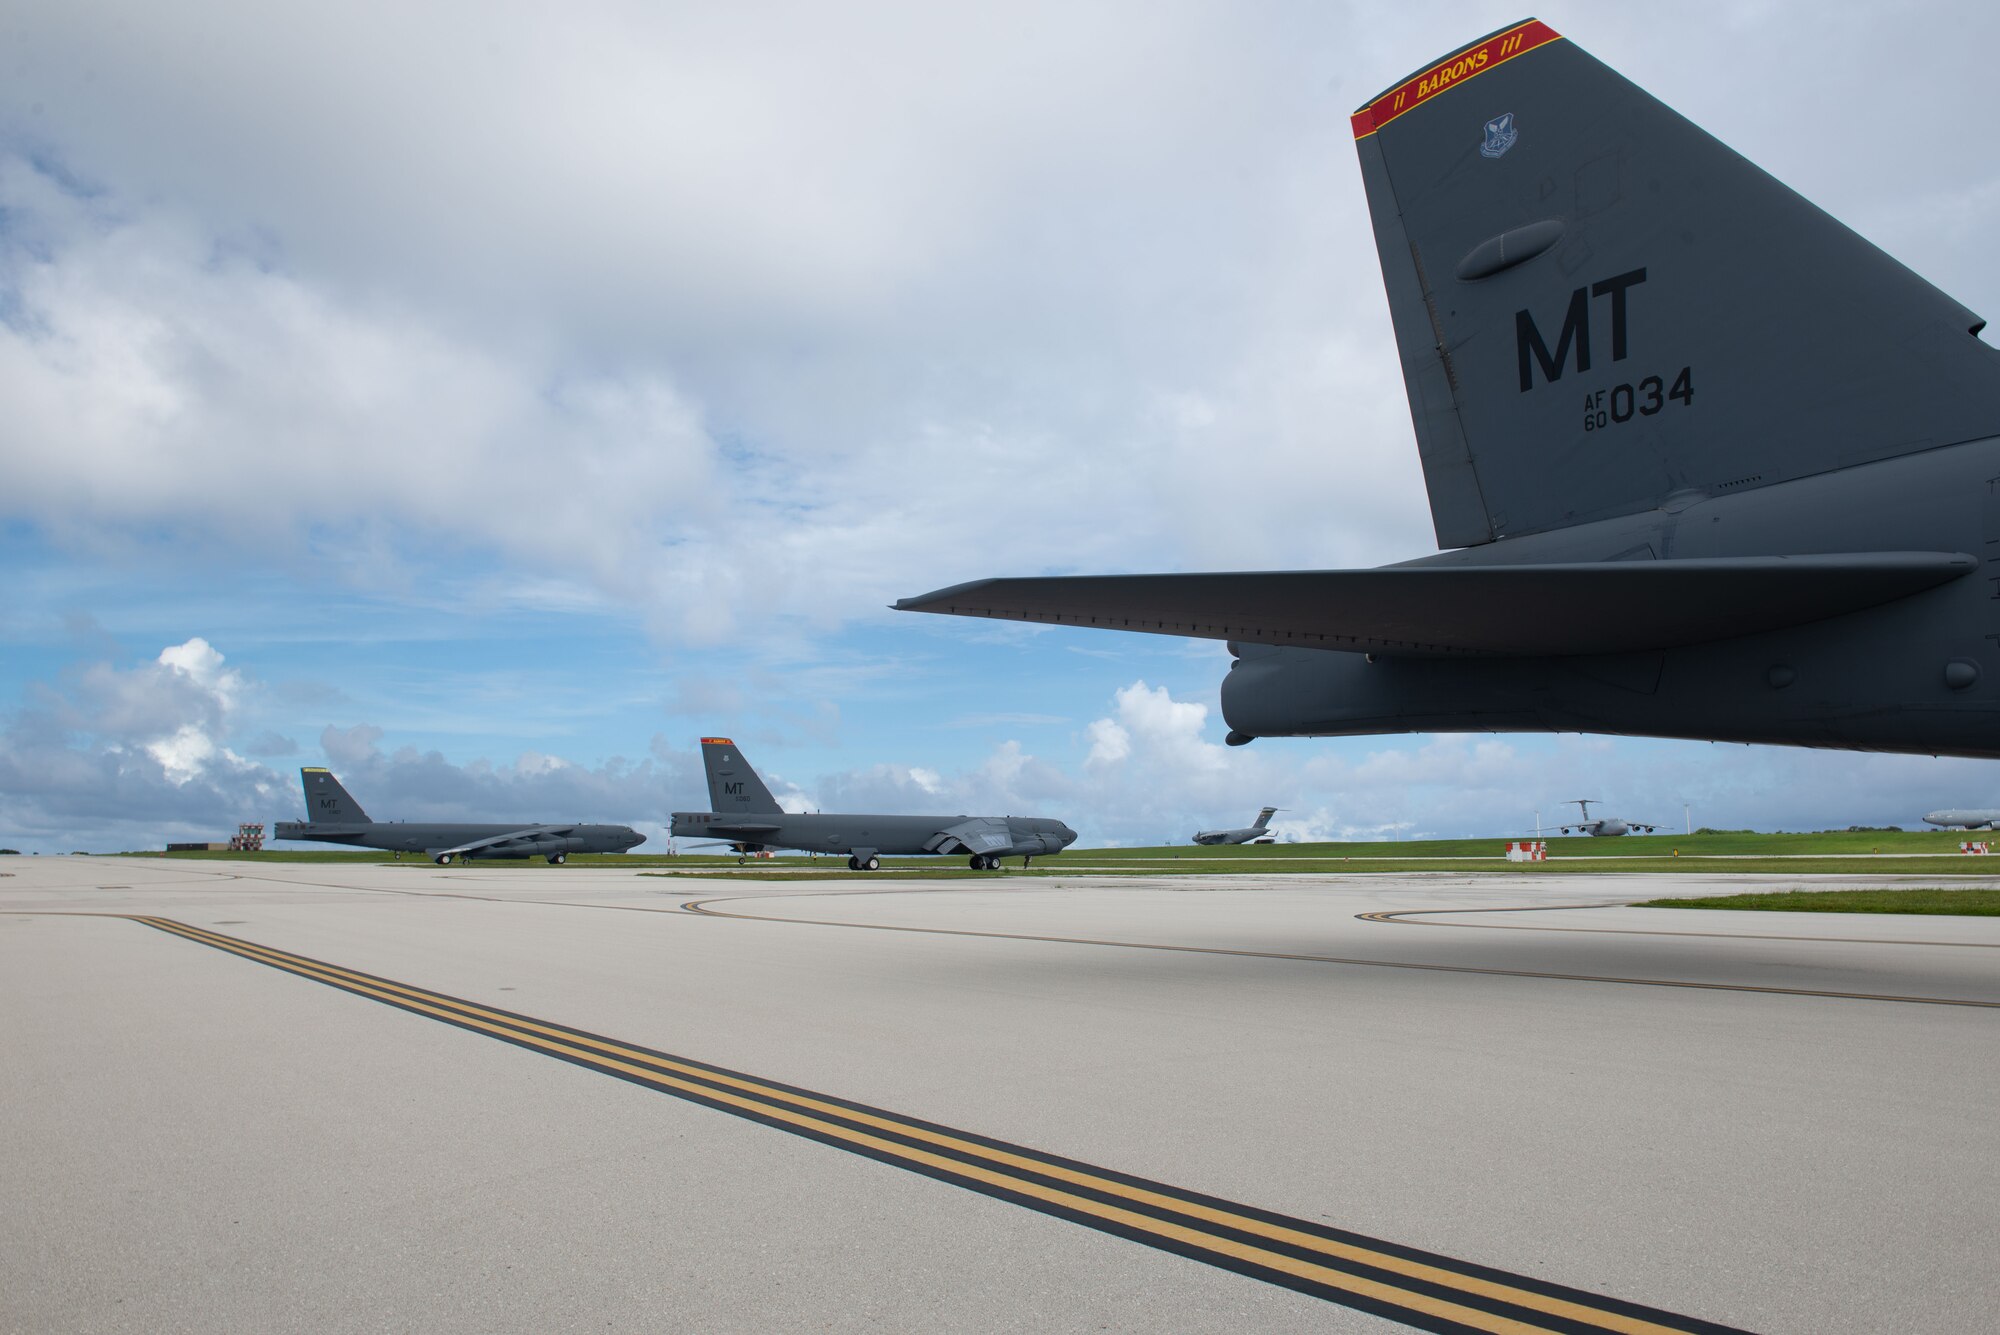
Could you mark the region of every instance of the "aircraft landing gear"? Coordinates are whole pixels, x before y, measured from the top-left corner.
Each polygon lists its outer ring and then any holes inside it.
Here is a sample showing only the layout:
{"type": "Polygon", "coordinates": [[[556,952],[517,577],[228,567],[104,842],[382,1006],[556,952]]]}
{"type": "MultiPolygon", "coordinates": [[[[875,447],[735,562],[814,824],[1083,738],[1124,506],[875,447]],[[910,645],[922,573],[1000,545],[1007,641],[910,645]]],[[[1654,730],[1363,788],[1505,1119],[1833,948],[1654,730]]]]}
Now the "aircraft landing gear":
{"type": "Polygon", "coordinates": [[[453,860],[453,855],[449,853],[438,854],[434,859],[437,865],[441,866],[449,866],[453,860]]]}
{"type": "Polygon", "coordinates": [[[880,862],[878,857],[871,855],[865,858],[850,856],[848,863],[850,870],[865,871],[874,871],[879,870],[880,862]]]}
{"type": "Polygon", "coordinates": [[[567,852],[558,852],[547,855],[547,860],[550,865],[562,865],[566,862],[567,856],[567,852]]]}
{"type": "Polygon", "coordinates": [[[987,870],[999,870],[1001,866],[1001,858],[996,855],[975,854],[970,859],[970,866],[974,871],[987,870]]]}
{"type": "Polygon", "coordinates": [[[847,860],[848,869],[852,871],[859,871],[861,868],[859,859],[851,855],[847,860]]]}

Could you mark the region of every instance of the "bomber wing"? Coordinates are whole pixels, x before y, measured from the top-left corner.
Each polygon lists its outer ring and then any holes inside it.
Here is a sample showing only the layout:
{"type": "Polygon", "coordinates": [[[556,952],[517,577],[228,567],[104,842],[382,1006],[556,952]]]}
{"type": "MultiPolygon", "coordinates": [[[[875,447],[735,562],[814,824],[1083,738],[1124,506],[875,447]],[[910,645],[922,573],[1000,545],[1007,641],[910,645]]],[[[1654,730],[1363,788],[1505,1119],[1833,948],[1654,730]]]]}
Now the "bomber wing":
{"type": "Polygon", "coordinates": [[[971,853],[992,853],[1011,848],[1016,840],[1005,820],[998,818],[971,818],[942,830],[926,844],[930,851],[949,854],[961,851],[971,853]]]}
{"type": "Polygon", "coordinates": [[[430,857],[456,856],[501,849],[508,845],[570,835],[576,827],[568,825],[541,825],[525,827],[446,848],[427,850],[430,857]]]}
{"type": "Polygon", "coordinates": [[[1886,603],[1961,577],[1977,567],[1977,559],[1961,552],[1901,552],[1517,565],[1408,565],[1373,569],[1008,578],[973,581],[895,603],[896,610],[1103,628],[1263,644],[1403,655],[1543,656],[1605,654],[1678,647],[1800,625],[1886,603]]]}

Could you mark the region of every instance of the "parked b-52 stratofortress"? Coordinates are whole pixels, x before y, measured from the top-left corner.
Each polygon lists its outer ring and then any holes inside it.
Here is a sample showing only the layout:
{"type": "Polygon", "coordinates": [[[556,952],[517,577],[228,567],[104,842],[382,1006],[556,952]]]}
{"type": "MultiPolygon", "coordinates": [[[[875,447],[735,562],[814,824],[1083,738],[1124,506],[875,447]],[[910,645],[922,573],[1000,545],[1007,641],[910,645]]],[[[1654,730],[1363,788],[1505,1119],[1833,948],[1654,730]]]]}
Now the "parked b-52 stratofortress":
{"type": "Polygon", "coordinates": [[[1033,856],[1058,854],[1078,837],[1063,821],[1047,818],[789,813],[782,809],[731,739],[710,737],[701,740],[713,812],[671,814],[672,836],[716,839],[746,853],[768,847],[847,855],[850,870],[877,870],[883,854],[969,854],[973,870],[996,870],[1003,857],[1021,856],[1025,867],[1033,856]]]}
{"type": "Polygon", "coordinates": [[[420,852],[441,866],[459,859],[522,859],[543,855],[550,864],[562,865],[569,853],[621,853],[645,841],[645,836],[624,825],[582,824],[538,824],[534,825],[374,822],[327,768],[303,766],[301,773],[308,821],[277,823],[274,839],[336,843],[398,852],[420,852]]]}
{"type": "Polygon", "coordinates": [[[1270,842],[1270,833],[1266,827],[1271,817],[1280,809],[1264,807],[1251,826],[1233,829],[1201,831],[1193,835],[1193,843],[1200,845],[1242,844],[1254,841],[1270,842]]]}
{"type": "Polygon", "coordinates": [[[987,579],[901,601],[899,609],[1227,640],[1235,660],[1220,691],[1229,740],[1425,731],[1572,731],[2000,758],[2000,605],[1987,578],[2000,545],[2000,353],[1979,338],[1983,319],[1535,19],[1484,37],[1389,88],[1351,120],[1439,547],[1453,550],[1379,569],[987,579]]]}

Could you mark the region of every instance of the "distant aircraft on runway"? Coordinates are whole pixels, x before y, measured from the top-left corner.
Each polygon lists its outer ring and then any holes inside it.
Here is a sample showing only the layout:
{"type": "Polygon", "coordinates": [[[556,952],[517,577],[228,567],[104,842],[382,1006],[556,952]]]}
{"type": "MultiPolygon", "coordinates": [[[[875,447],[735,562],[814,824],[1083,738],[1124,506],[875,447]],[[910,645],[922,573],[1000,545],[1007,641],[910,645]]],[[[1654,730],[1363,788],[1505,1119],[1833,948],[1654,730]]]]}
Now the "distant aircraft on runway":
{"type": "Polygon", "coordinates": [[[1927,814],[1923,817],[1924,823],[1949,828],[1962,828],[1970,830],[1985,829],[1989,830],[2000,829],[2000,810],[1962,809],[1946,809],[1927,814]]]}
{"type": "Polygon", "coordinates": [[[847,855],[850,870],[877,870],[882,854],[969,854],[973,870],[997,870],[1003,857],[1022,856],[1024,868],[1033,856],[1058,854],[1078,837],[1063,821],[1048,818],[878,815],[785,812],[730,738],[701,738],[713,812],[672,814],[670,832],[673,837],[713,838],[747,854],[767,847],[847,855]]]}
{"type": "Polygon", "coordinates": [[[374,822],[327,768],[302,767],[301,772],[308,821],[277,823],[274,838],[281,840],[327,842],[399,852],[421,852],[442,867],[458,859],[522,859],[543,855],[550,864],[562,865],[570,852],[621,853],[645,841],[645,836],[624,825],[582,824],[538,824],[534,825],[374,822]]]}
{"type": "Polygon", "coordinates": [[[1233,829],[1201,831],[1194,834],[1192,842],[1199,845],[1242,844],[1252,842],[1273,842],[1266,827],[1271,818],[1280,808],[1264,807],[1251,826],[1233,829]]]}
{"type": "Polygon", "coordinates": [[[1598,837],[1610,837],[1621,836],[1634,831],[1652,834],[1657,827],[1649,824],[1631,823],[1615,817],[1601,817],[1593,820],[1588,810],[1589,803],[1600,799],[1575,799],[1570,802],[1580,806],[1581,814],[1579,821],[1571,822],[1561,827],[1563,834],[1569,834],[1573,827],[1577,833],[1598,837]]]}
{"type": "MultiPolygon", "coordinates": [[[[1220,693],[1228,740],[1418,732],[1581,732],[2000,758],[2000,675],[1991,586],[1976,575],[2000,530],[2000,352],[1978,336],[1986,321],[1538,20],[1525,20],[1459,49],[1364,104],[1351,120],[1438,544],[1442,552],[1384,568],[985,579],[901,600],[898,609],[1224,640],[1235,659],[1220,693]]],[[[1707,105],[1726,124],[1761,133],[1752,102],[1718,94],[1707,105]]],[[[1837,126],[1798,122],[1835,164],[1851,151],[1837,126]]]]}

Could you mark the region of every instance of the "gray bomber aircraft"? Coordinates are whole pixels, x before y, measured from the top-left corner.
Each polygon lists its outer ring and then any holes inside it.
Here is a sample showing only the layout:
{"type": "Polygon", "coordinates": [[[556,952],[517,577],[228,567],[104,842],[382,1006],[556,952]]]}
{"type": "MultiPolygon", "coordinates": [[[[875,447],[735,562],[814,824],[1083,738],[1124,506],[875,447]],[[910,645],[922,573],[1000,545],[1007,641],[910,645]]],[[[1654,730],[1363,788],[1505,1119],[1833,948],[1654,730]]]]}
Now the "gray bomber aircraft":
{"type": "Polygon", "coordinates": [[[1251,826],[1236,829],[1201,831],[1194,834],[1192,842],[1198,845],[1242,844],[1257,841],[1270,842],[1270,832],[1266,828],[1271,816],[1281,809],[1264,807],[1251,826]]]}
{"type": "Polygon", "coordinates": [[[1991,830],[2000,829],[2000,810],[1986,809],[1947,809],[1926,814],[1922,819],[1925,823],[1946,828],[1961,828],[1971,830],[1991,830]]]}
{"type": "Polygon", "coordinates": [[[903,600],[898,609],[1226,640],[1235,659],[1220,692],[1229,740],[1425,731],[1572,731],[2000,758],[2000,353],[1979,338],[1981,318],[1537,20],[1483,38],[1394,85],[1351,118],[1439,547],[1452,550],[1380,569],[989,579],[903,600]]]}
{"type": "Polygon", "coordinates": [[[621,853],[645,841],[645,837],[627,826],[595,824],[538,824],[534,825],[374,822],[327,768],[305,766],[300,770],[308,821],[277,823],[273,838],[280,840],[327,842],[399,852],[420,852],[443,867],[458,859],[521,859],[543,855],[550,864],[561,865],[571,852],[621,853]]]}
{"type": "Polygon", "coordinates": [[[1580,819],[1561,826],[1562,832],[1568,835],[1573,828],[1577,833],[1597,837],[1616,837],[1635,831],[1649,834],[1655,832],[1657,827],[1653,825],[1626,821],[1615,817],[1601,817],[1592,819],[1588,810],[1589,803],[1598,799],[1575,799],[1570,802],[1580,806],[1581,812],[1580,819]]]}
{"type": "Polygon", "coordinates": [[[674,837],[712,838],[745,852],[776,848],[847,855],[850,870],[878,870],[882,854],[969,854],[973,870],[997,870],[1003,857],[1022,856],[1024,868],[1033,856],[1058,854],[1078,837],[1063,821],[1046,818],[785,813],[730,738],[705,737],[701,743],[714,812],[671,814],[671,832],[674,837]]]}

